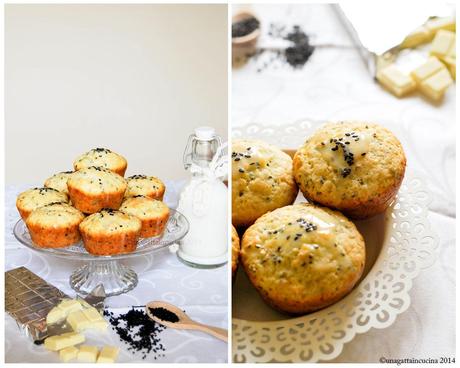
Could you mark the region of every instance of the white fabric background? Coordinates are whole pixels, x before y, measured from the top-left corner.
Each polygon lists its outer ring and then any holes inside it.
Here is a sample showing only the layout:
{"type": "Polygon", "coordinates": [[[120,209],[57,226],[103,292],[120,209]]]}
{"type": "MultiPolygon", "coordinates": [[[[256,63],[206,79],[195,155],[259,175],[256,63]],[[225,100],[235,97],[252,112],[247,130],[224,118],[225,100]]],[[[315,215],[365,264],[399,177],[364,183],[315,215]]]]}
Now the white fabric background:
{"type": "MultiPolygon", "coordinates": [[[[203,323],[228,329],[228,302],[227,298],[228,280],[227,266],[209,270],[200,270],[187,267],[177,260],[176,255],[165,249],[151,255],[131,259],[123,262],[137,272],[139,279],[138,287],[129,292],[119,296],[109,297],[105,304],[114,312],[126,312],[132,305],[143,305],[152,300],[163,300],[182,307],[191,318],[203,323]]],[[[100,346],[108,344],[122,347],[118,362],[156,362],[160,363],[175,362],[201,363],[206,362],[222,363],[227,361],[227,344],[201,332],[182,331],[167,329],[160,335],[163,344],[166,348],[165,356],[154,361],[152,353],[143,361],[140,354],[134,355],[126,350],[116,334],[110,329],[106,335],[88,334],[87,343],[100,346]]],[[[13,237],[12,228],[19,218],[15,205],[16,196],[22,191],[40,184],[36,183],[31,185],[15,186],[7,186],[6,193],[5,266],[6,270],[21,266],[26,267],[70,296],[75,296],[75,292],[70,288],[68,280],[71,273],[80,263],[75,261],[69,261],[35,252],[23,246],[13,237]]],[[[5,359],[7,363],[59,362],[58,354],[46,351],[43,347],[34,345],[18,328],[13,318],[5,315],[5,359]]],[[[185,181],[167,181],[166,203],[171,207],[176,207],[178,195],[185,181]]]]}
{"type": "MultiPolygon", "coordinates": [[[[411,294],[411,306],[391,327],[384,330],[372,330],[346,344],[342,353],[334,362],[378,362],[380,357],[393,358],[428,358],[453,357],[455,353],[455,87],[450,87],[441,106],[435,106],[417,95],[401,99],[393,97],[374,82],[335,14],[329,5],[256,5],[251,8],[262,21],[263,33],[271,22],[300,24],[315,44],[333,44],[335,47],[318,47],[303,69],[296,70],[280,64],[257,74],[257,69],[263,59],[233,69],[232,88],[232,123],[236,128],[252,123],[275,125],[310,119],[321,121],[345,119],[366,119],[390,127],[401,141],[405,149],[410,170],[422,177],[431,191],[434,200],[430,207],[429,220],[440,239],[440,256],[431,267],[423,271],[415,281],[411,294]]],[[[262,35],[261,42],[269,43],[269,39],[262,35]]]]}

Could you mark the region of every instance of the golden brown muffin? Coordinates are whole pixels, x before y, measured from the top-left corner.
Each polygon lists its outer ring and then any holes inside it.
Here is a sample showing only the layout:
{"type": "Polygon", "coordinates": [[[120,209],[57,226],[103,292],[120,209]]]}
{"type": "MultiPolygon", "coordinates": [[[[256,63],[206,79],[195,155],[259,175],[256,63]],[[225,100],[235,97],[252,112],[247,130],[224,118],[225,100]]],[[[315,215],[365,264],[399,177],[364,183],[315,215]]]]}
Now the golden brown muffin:
{"type": "Polygon", "coordinates": [[[68,196],[64,193],[52,188],[44,188],[34,188],[21,193],[19,195],[17,198],[16,203],[17,208],[23,220],[26,220],[30,213],[37,208],[55,202],[61,202],[68,203],[68,196]]]}
{"type": "Polygon", "coordinates": [[[354,286],[362,274],[365,261],[365,246],[364,241],[354,224],[339,212],[310,204],[302,203],[277,209],[259,218],[243,235],[240,258],[248,277],[264,299],[276,309],[293,314],[302,314],[317,310],[333,303],[348,293],[354,286]]]}
{"type": "Polygon", "coordinates": [[[239,255],[240,251],[240,240],[237,232],[234,226],[232,226],[232,276],[235,276],[238,264],[239,255]]]}
{"type": "Polygon", "coordinates": [[[406,163],[406,159],[402,146],[396,137],[387,129],[375,124],[356,122],[342,122],[325,125],[315,132],[296,153],[294,157],[294,176],[305,197],[309,200],[341,211],[353,218],[366,218],[385,211],[396,195],[404,176],[406,163]]]}
{"type": "Polygon", "coordinates": [[[69,193],[73,206],[86,214],[90,214],[95,213],[104,208],[118,209],[122,202],[127,185],[125,179],[121,176],[107,169],[96,167],[90,167],[76,171],[69,179],[67,183],[69,193]]]}
{"type": "Polygon", "coordinates": [[[142,223],[142,227],[140,235],[143,238],[157,236],[162,234],[168,221],[170,212],[168,207],[163,202],[141,195],[136,195],[138,196],[131,197],[124,200],[120,208],[120,211],[134,216],[140,219],[142,223]]]}
{"type": "Polygon", "coordinates": [[[134,216],[110,209],[104,209],[99,212],[91,215],[86,218],[81,222],[79,227],[85,248],[90,253],[96,255],[112,255],[133,252],[137,247],[137,243],[139,238],[142,225],[140,220],[134,216]]]}
{"type": "Polygon", "coordinates": [[[79,170],[85,168],[96,166],[97,167],[102,167],[110,170],[122,176],[124,176],[127,166],[127,162],[125,158],[118,154],[108,149],[104,148],[95,148],[85,153],[80,156],[75,160],[73,165],[75,170],[79,170]]]}
{"type": "Polygon", "coordinates": [[[56,248],[65,247],[76,243],[80,240],[79,225],[84,218],[84,216],[80,211],[66,203],[62,202],[56,202],[38,208],[32,211],[26,220],[26,224],[33,242],[39,247],[52,248],[56,248]]]}
{"type": "Polygon", "coordinates": [[[61,192],[68,194],[67,182],[70,177],[70,175],[74,173],[73,171],[67,171],[65,172],[61,172],[54,175],[47,179],[44,184],[44,187],[51,188],[53,188],[61,192]]]}
{"type": "Polygon", "coordinates": [[[125,197],[133,197],[139,195],[146,196],[155,199],[162,200],[165,192],[165,186],[163,182],[159,179],[155,177],[143,175],[134,175],[127,178],[127,183],[128,187],[125,193],[125,197]]]}
{"type": "Polygon", "coordinates": [[[289,155],[274,146],[258,140],[238,139],[232,142],[232,222],[235,227],[251,225],[259,217],[267,212],[293,203],[297,195],[298,190],[292,174],[292,160],[289,155]]]}

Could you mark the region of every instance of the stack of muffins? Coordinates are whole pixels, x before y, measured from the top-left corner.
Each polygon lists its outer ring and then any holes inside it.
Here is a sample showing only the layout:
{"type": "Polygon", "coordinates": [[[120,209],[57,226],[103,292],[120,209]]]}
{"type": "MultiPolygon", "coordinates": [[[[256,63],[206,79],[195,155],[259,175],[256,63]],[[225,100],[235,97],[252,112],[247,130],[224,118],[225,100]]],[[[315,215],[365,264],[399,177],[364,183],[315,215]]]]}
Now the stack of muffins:
{"type": "Polygon", "coordinates": [[[323,308],[335,302],[351,291],[362,275],[365,261],[365,243],[355,225],[346,216],[353,219],[365,219],[385,211],[394,199],[404,177],[406,162],[404,151],[398,139],[388,130],[376,124],[352,121],[326,124],[315,132],[296,152],[293,159],[278,148],[261,141],[243,139],[234,141],[232,148],[232,222],[235,227],[232,236],[232,272],[236,272],[239,259],[253,285],[268,304],[281,311],[293,314],[303,314],[323,308]],[[299,188],[308,202],[293,205],[299,188]],[[241,246],[236,228],[242,233],[241,246]]]}
{"type": "Polygon", "coordinates": [[[82,239],[87,252],[96,255],[111,255],[131,252],[136,249],[139,238],[155,237],[163,233],[169,217],[169,208],[162,202],[166,186],[158,178],[142,175],[135,175],[125,179],[124,175],[127,167],[127,160],[120,155],[105,148],[95,148],[74,160],[74,170],[56,174],[46,180],[43,188],[36,188],[25,191],[18,196],[16,206],[30,233],[32,240],[37,247],[58,248],[72,245],[82,239]]]}

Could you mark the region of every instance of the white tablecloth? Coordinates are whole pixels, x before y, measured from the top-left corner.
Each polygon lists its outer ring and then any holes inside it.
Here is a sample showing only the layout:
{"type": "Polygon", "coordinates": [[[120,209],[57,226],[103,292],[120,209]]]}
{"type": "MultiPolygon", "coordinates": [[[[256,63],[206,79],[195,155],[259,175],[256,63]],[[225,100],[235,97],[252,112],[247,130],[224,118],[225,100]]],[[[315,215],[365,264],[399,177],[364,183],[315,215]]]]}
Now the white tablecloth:
{"type": "MultiPolygon", "coordinates": [[[[115,312],[126,312],[132,305],[143,305],[150,300],[163,300],[182,307],[191,318],[203,323],[228,329],[227,266],[209,270],[200,270],[187,267],[177,260],[176,256],[166,249],[153,255],[143,256],[122,262],[135,270],[140,278],[136,288],[125,294],[108,298],[105,305],[115,312]]],[[[227,361],[227,344],[201,332],[167,329],[159,335],[166,349],[165,356],[154,360],[152,353],[143,361],[141,354],[134,355],[128,351],[115,333],[110,329],[106,335],[89,334],[88,344],[101,345],[109,344],[121,347],[119,362],[156,362],[160,363],[177,362],[192,362],[196,363],[209,362],[223,363],[227,361]]],[[[40,185],[37,183],[30,185],[6,187],[6,240],[5,265],[6,271],[23,265],[70,296],[75,296],[75,292],[70,287],[68,281],[71,272],[78,266],[80,262],[64,260],[33,251],[20,244],[12,234],[13,226],[19,218],[15,205],[16,195],[26,189],[40,185]]],[[[43,347],[34,345],[18,328],[13,318],[5,315],[5,362],[37,363],[59,362],[58,354],[46,351],[43,347]]],[[[171,208],[177,205],[177,196],[184,182],[166,182],[167,190],[165,200],[171,208]]]]}
{"type": "Polygon", "coordinates": [[[259,62],[252,61],[241,67],[233,69],[232,88],[232,125],[238,128],[251,123],[266,125],[276,125],[310,119],[321,121],[345,119],[365,119],[387,125],[398,137],[404,146],[408,160],[408,169],[424,179],[433,196],[429,217],[433,229],[440,238],[440,254],[438,259],[416,279],[411,294],[411,307],[399,317],[392,326],[384,330],[372,330],[346,344],[342,353],[334,362],[378,362],[380,357],[393,358],[427,358],[454,357],[455,351],[455,87],[450,87],[441,106],[434,106],[417,95],[401,99],[395,98],[374,82],[335,14],[329,5],[256,5],[251,8],[261,20],[266,31],[270,22],[299,24],[311,36],[313,43],[321,45],[332,44],[336,47],[317,47],[309,61],[302,70],[294,70],[287,66],[267,69],[258,73],[259,62]]]}

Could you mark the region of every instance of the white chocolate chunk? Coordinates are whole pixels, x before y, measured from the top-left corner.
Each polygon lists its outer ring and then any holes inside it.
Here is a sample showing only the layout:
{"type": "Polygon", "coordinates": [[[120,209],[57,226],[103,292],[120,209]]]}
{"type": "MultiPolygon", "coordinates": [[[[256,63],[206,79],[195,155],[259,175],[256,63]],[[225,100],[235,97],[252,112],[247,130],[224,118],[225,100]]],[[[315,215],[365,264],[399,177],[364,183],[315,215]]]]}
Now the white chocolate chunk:
{"type": "Polygon", "coordinates": [[[119,348],[112,346],[104,346],[101,351],[97,359],[97,363],[114,363],[116,360],[118,356],[119,352],[119,348]]]}
{"type": "Polygon", "coordinates": [[[445,68],[445,66],[435,57],[430,57],[426,62],[415,69],[411,72],[411,75],[416,82],[420,83],[427,78],[445,68]]]}
{"type": "Polygon", "coordinates": [[[430,31],[429,29],[424,26],[421,26],[416,29],[409,34],[404,40],[401,44],[401,48],[412,48],[424,43],[428,42],[432,39],[433,35],[430,31]]]}
{"type": "Polygon", "coordinates": [[[416,84],[414,80],[409,76],[401,72],[394,64],[390,64],[390,65],[384,68],[377,73],[377,80],[386,88],[391,92],[398,97],[401,97],[411,92],[416,88],[416,84]]]}
{"type": "Polygon", "coordinates": [[[443,61],[446,65],[451,75],[454,80],[456,79],[456,59],[449,56],[442,59],[443,61]]]}
{"type": "Polygon", "coordinates": [[[77,356],[78,361],[83,362],[91,363],[95,363],[97,359],[98,353],[98,349],[96,346],[82,345],[79,350],[77,356]]]}
{"type": "Polygon", "coordinates": [[[69,332],[71,333],[67,333],[60,335],[52,336],[45,339],[44,346],[47,350],[56,351],[63,349],[67,347],[76,345],[85,341],[85,337],[79,333],[73,332],[69,332]]]}
{"type": "Polygon", "coordinates": [[[428,30],[434,34],[438,31],[441,30],[455,31],[456,29],[456,21],[454,17],[441,17],[439,18],[435,18],[430,20],[426,22],[425,26],[428,30]]]}
{"type": "Polygon", "coordinates": [[[447,89],[453,82],[449,72],[445,68],[425,80],[421,83],[420,87],[420,91],[427,97],[435,102],[439,102],[443,98],[444,94],[447,89]]]}
{"type": "Polygon", "coordinates": [[[61,309],[56,306],[49,311],[46,318],[46,322],[48,325],[53,324],[66,318],[66,313],[61,309]]]}
{"type": "Polygon", "coordinates": [[[436,33],[436,35],[431,45],[430,54],[435,56],[441,58],[447,55],[453,44],[455,44],[455,34],[452,32],[444,30],[441,30],[436,33]]]}
{"type": "Polygon", "coordinates": [[[90,326],[91,322],[90,322],[82,311],[77,311],[69,314],[67,318],[67,322],[71,325],[72,329],[77,332],[82,331],[86,329],[90,326]]]}
{"type": "Polygon", "coordinates": [[[67,362],[71,360],[76,358],[78,353],[79,349],[74,346],[70,346],[68,347],[63,349],[59,351],[60,360],[64,362],[67,362]]]}
{"type": "Polygon", "coordinates": [[[86,309],[85,310],[84,308],[83,313],[87,319],[91,322],[94,322],[99,321],[102,319],[103,319],[99,312],[98,312],[96,308],[91,307],[86,309]]]}
{"type": "Polygon", "coordinates": [[[59,303],[57,307],[63,311],[67,315],[72,312],[75,311],[81,310],[82,308],[81,304],[77,301],[72,299],[65,299],[60,303],[59,303]]]}

